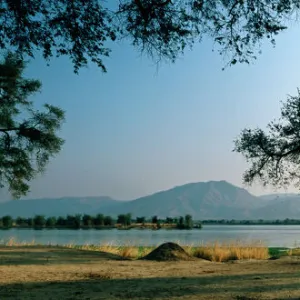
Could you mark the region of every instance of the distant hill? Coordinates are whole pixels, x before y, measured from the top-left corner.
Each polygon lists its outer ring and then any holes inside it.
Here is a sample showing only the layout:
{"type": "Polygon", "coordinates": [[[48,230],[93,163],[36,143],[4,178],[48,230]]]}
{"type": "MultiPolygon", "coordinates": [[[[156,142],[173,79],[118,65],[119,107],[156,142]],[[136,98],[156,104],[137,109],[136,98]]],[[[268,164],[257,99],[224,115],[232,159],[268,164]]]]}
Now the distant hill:
{"type": "Polygon", "coordinates": [[[156,215],[160,217],[185,215],[190,213],[194,219],[229,219],[238,218],[246,219],[252,216],[250,214],[252,208],[257,208],[259,205],[259,199],[248,192],[244,189],[235,186],[225,181],[211,181],[209,182],[192,183],[181,186],[178,186],[169,190],[157,193],[128,202],[117,208],[119,213],[131,212],[136,216],[147,216],[156,215]]]}
{"type": "Polygon", "coordinates": [[[47,216],[64,216],[68,214],[90,214],[94,215],[101,211],[110,211],[117,206],[119,202],[109,197],[65,197],[63,198],[48,199],[48,198],[28,200],[14,200],[2,203],[0,203],[0,216],[6,215],[10,215],[14,217],[22,216],[23,217],[29,217],[40,214],[47,216]]]}
{"type": "Polygon", "coordinates": [[[190,183],[133,200],[129,201],[121,201],[115,200],[109,197],[67,197],[56,199],[48,199],[16,200],[3,203],[0,203],[0,216],[6,215],[10,215],[14,217],[20,216],[29,217],[38,214],[42,214],[48,216],[64,216],[68,214],[88,214],[95,215],[99,213],[116,217],[118,214],[131,212],[134,217],[141,216],[150,217],[154,215],[164,218],[168,216],[173,217],[187,214],[191,214],[194,219],[235,219],[239,220],[256,219],[264,219],[269,220],[291,218],[300,218],[300,196],[296,194],[280,194],[266,195],[259,197],[250,194],[247,190],[233,185],[225,181],[211,181],[207,182],[190,183]]]}
{"type": "Polygon", "coordinates": [[[267,200],[266,205],[260,208],[261,209],[257,209],[252,213],[259,219],[272,219],[272,220],[289,218],[292,219],[300,219],[300,196],[296,194],[292,195],[292,194],[287,195],[283,194],[281,195],[276,195],[276,197],[272,199],[267,200]]]}
{"type": "Polygon", "coordinates": [[[300,194],[292,193],[273,193],[275,194],[270,194],[259,196],[259,198],[265,200],[269,201],[270,200],[274,200],[290,198],[295,198],[300,197],[300,194]]]}

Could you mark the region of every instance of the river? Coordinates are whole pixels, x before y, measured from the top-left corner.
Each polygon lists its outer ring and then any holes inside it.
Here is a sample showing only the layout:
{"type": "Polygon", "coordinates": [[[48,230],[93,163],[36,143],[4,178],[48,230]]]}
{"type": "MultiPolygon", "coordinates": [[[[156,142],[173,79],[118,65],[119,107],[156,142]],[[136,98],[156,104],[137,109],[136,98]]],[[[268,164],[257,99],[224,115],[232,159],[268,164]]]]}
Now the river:
{"type": "Polygon", "coordinates": [[[125,244],[146,245],[157,245],[167,241],[172,242],[178,242],[183,245],[199,244],[217,241],[220,242],[240,241],[245,242],[262,241],[264,245],[271,247],[300,247],[300,225],[205,225],[202,230],[159,230],[155,231],[149,230],[119,230],[115,229],[109,230],[97,230],[93,229],[87,230],[62,230],[52,229],[48,230],[18,229],[0,230],[0,243],[5,243],[12,237],[18,242],[34,242],[40,244],[76,244],[80,245],[87,244],[98,244],[109,243],[115,245],[125,244]]]}

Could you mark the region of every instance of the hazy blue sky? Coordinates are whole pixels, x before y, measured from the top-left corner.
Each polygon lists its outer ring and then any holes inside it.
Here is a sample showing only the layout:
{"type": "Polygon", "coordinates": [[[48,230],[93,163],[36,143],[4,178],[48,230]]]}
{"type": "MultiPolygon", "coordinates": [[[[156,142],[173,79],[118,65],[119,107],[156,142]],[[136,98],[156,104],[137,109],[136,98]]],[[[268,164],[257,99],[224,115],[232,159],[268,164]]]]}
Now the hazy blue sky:
{"type": "MultiPolygon", "coordinates": [[[[109,72],[104,74],[93,65],[81,70],[79,75],[73,74],[72,66],[67,59],[53,59],[49,68],[42,59],[37,59],[29,65],[27,75],[41,80],[43,84],[42,92],[34,98],[38,104],[45,102],[61,106],[66,112],[66,122],[61,133],[66,140],[63,150],[50,164],[46,173],[33,182],[30,197],[46,197],[108,195],[120,199],[129,199],[190,182],[214,180],[226,180],[237,185],[242,186],[242,174],[247,165],[239,155],[232,152],[233,141],[244,127],[264,127],[270,120],[279,116],[280,101],[285,100],[287,94],[296,94],[296,89],[300,84],[299,36],[300,30],[296,28],[278,36],[275,50],[269,45],[262,47],[263,53],[252,66],[240,65],[221,71],[226,61],[216,52],[212,52],[212,42],[206,41],[199,45],[192,51],[187,51],[185,56],[172,65],[164,64],[157,70],[154,64],[125,43],[115,45],[111,57],[105,61],[109,72]]],[[[273,190],[256,185],[249,190],[256,194],[266,193],[273,190]]]]}

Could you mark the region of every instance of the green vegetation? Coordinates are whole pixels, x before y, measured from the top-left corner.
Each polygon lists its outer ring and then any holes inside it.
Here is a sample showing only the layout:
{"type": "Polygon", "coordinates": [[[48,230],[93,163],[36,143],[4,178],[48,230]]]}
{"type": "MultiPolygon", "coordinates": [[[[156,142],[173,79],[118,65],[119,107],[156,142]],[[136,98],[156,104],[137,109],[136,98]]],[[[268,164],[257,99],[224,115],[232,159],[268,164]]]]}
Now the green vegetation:
{"type": "MultiPolygon", "coordinates": [[[[189,256],[200,258],[211,261],[220,262],[225,262],[231,260],[258,259],[269,259],[274,253],[269,250],[263,243],[254,241],[246,243],[235,241],[228,243],[223,243],[215,241],[217,242],[196,245],[192,244],[188,245],[177,242],[185,251],[189,256]]],[[[134,243],[127,243],[123,245],[113,245],[110,243],[104,243],[102,244],[92,244],[78,245],[74,244],[56,245],[49,245],[46,247],[54,247],[54,246],[73,249],[93,251],[99,251],[118,255],[125,258],[138,259],[148,254],[160,245],[152,246],[140,246],[134,243]]],[[[13,238],[2,245],[13,247],[36,246],[43,246],[37,244],[33,241],[28,243],[24,242],[20,243],[13,238]]],[[[285,251],[285,255],[293,255],[293,251],[285,251]]]]}
{"type": "Polygon", "coordinates": [[[107,1],[87,0],[83,1],[79,0],[68,1],[60,0],[31,0],[30,5],[25,1],[22,6],[16,1],[3,0],[1,4],[0,21],[2,25],[0,33],[1,37],[0,50],[12,49],[23,56],[33,57],[37,50],[42,52],[43,56],[47,61],[54,56],[66,56],[70,58],[77,73],[80,68],[92,61],[106,73],[105,64],[103,58],[109,56],[111,43],[126,38],[141,52],[146,54],[156,62],[165,60],[173,62],[188,49],[202,40],[204,36],[211,38],[218,46],[219,53],[228,55],[230,66],[239,63],[247,63],[256,58],[261,42],[266,39],[275,45],[275,36],[284,31],[291,22],[293,14],[297,15],[300,9],[297,1],[291,1],[273,0],[271,4],[266,0],[262,0],[258,2],[250,0],[242,1],[202,1],[198,0],[188,1],[154,0],[131,0],[121,1],[119,5],[112,5],[107,1]]]}
{"type": "Polygon", "coordinates": [[[260,181],[265,185],[270,184],[274,186],[287,186],[294,182],[297,187],[300,183],[299,175],[300,167],[299,169],[300,155],[299,157],[300,141],[298,135],[300,128],[299,115],[300,117],[300,88],[296,96],[288,96],[287,101],[282,105],[280,118],[269,123],[266,131],[259,128],[253,129],[246,128],[241,132],[240,137],[236,139],[234,151],[241,153],[250,164],[249,168],[244,174],[243,179],[246,184],[252,184],[256,179],[260,181]]]}
{"type": "Polygon", "coordinates": [[[224,220],[226,219],[218,220],[205,220],[201,221],[202,224],[213,225],[300,225],[300,219],[292,219],[286,218],[288,219],[280,220],[261,220],[263,219],[257,220],[224,220]]]}
{"type": "Polygon", "coordinates": [[[121,229],[150,229],[154,230],[161,229],[201,229],[203,225],[300,225],[300,219],[268,220],[224,220],[209,220],[195,221],[190,214],[176,218],[168,217],[161,219],[156,216],[147,219],[146,217],[137,217],[134,219],[130,213],[118,215],[116,219],[110,216],[105,216],[102,214],[97,214],[95,217],[87,214],[68,215],[65,217],[46,217],[42,215],[37,215],[32,218],[28,218],[18,217],[14,219],[10,216],[0,217],[0,229],[19,228],[31,228],[40,229],[45,228],[52,229],[56,228],[63,229],[87,229],[91,228],[100,229],[110,229],[114,228],[121,229]]]}
{"type": "Polygon", "coordinates": [[[194,226],[193,222],[192,217],[191,215],[186,215],[184,219],[182,216],[179,218],[179,222],[177,224],[177,229],[192,229],[194,226]]]}
{"type": "Polygon", "coordinates": [[[13,220],[11,216],[4,216],[2,219],[2,223],[1,221],[3,228],[11,228],[13,224],[13,220]]]}
{"type": "MultiPolygon", "coordinates": [[[[143,0],[123,1],[118,5],[112,5],[107,1],[88,0],[84,1],[46,0],[16,1],[2,0],[0,6],[0,50],[11,51],[0,66],[1,87],[0,130],[0,186],[7,186],[15,199],[29,192],[29,182],[39,173],[43,171],[50,158],[60,151],[63,141],[56,134],[64,118],[64,112],[57,107],[45,104],[45,112],[34,110],[33,105],[27,98],[39,90],[41,85],[37,80],[24,81],[21,75],[24,68],[24,58],[32,57],[39,51],[48,62],[52,57],[66,56],[71,59],[75,73],[90,62],[94,63],[105,73],[106,69],[103,59],[109,56],[111,43],[125,38],[142,53],[146,54],[157,63],[165,60],[173,62],[188,49],[208,35],[218,46],[219,52],[229,58],[228,65],[247,63],[255,59],[262,41],[266,39],[275,44],[275,36],[285,30],[300,10],[299,2],[278,0],[270,1],[265,0],[257,1],[199,1],[143,0]],[[22,123],[18,122],[20,116],[32,115],[22,123]]],[[[243,154],[253,165],[245,174],[244,181],[250,184],[256,177],[271,184],[290,183],[291,179],[299,180],[299,138],[299,96],[289,98],[282,112],[282,117],[287,123],[271,123],[269,136],[259,129],[253,131],[245,129],[236,143],[235,151],[243,154]]]]}
{"type": "MultiPolygon", "coordinates": [[[[32,101],[28,99],[41,90],[41,84],[38,80],[28,79],[23,77],[26,65],[23,60],[14,54],[8,53],[0,63],[0,171],[0,188],[7,186],[14,197],[18,198],[28,192],[29,188],[28,182],[33,179],[36,175],[43,172],[50,158],[59,152],[64,141],[56,135],[59,130],[64,120],[64,112],[58,107],[47,104],[45,104],[43,110],[35,110],[32,101]]],[[[9,222],[3,225],[10,227],[9,221],[5,220],[9,222]]]]}
{"type": "Polygon", "coordinates": [[[113,228],[124,229],[151,229],[155,230],[163,228],[164,229],[201,229],[203,225],[300,225],[300,219],[269,220],[224,220],[209,220],[195,221],[190,214],[176,218],[168,217],[161,219],[156,216],[150,218],[142,217],[137,217],[134,219],[130,213],[118,215],[115,219],[113,217],[100,214],[93,216],[86,214],[68,215],[65,217],[46,217],[42,215],[37,215],[32,218],[28,218],[18,217],[14,219],[10,216],[0,217],[0,229],[19,228],[30,228],[43,229],[41,228],[78,229],[82,228],[85,229],[93,228],[100,229],[109,229],[113,228]]]}
{"type": "Polygon", "coordinates": [[[277,259],[283,256],[286,256],[291,255],[291,250],[289,248],[277,247],[270,247],[269,250],[269,254],[272,259],[277,259]]]}
{"type": "Polygon", "coordinates": [[[117,219],[117,223],[121,224],[121,225],[126,227],[130,226],[132,222],[132,218],[130,213],[126,214],[120,214],[117,219]]]}
{"type": "Polygon", "coordinates": [[[33,218],[26,218],[18,217],[14,219],[10,216],[5,216],[0,219],[0,229],[19,228],[28,228],[41,229],[45,228],[50,229],[56,228],[61,229],[87,229],[91,228],[100,229],[109,229],[113,228],[124,229],[131,229],[135,228],[140,229],[155,229],[155,230],[163,228],[168,229],[184,229],[201,228],[201,223],[195,224],[194,223],[190,214],[179,218],[180,219],[167,217],[166,219],[159,219],[156,215],[149,220],[144,217],[138,217],[134,220],[130,213],[118,215],[117,219],[114,219],[110,216],[105,216],[100,214],[93,216],[87,214],[81,215],[68,215],[65,217],[46,217],[42,215],[37,215],[33,218]]]}

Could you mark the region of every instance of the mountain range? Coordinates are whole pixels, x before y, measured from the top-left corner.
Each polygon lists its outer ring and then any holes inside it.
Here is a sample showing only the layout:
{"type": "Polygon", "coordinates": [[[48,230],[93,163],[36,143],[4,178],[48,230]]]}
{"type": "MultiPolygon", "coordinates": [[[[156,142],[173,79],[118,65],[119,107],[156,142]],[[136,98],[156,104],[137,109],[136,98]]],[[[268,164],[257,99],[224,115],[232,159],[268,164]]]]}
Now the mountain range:
{"type": "Polygon", "coordinates": [[[68,214],[86,214],[95,215],[99,213],[115,217],[119,214],[124,213],[132,213],[132,217],[142,216],[149,217],[156,215],[161,218],[178,216],[189,214],[196,220],[220,219],[253,220],[263,219],[268,220],[282,219],[289,218],[300,219],[300,195],[296,194],[276,194],[260,196],[255,196],[251,194],[245,189],[233,185],[225,181],[211,181],[207,182],[190,183],[133,200],[129,201],[119,201],[106,196],[94,197],[69,197],[50,199],[14,200],[0,203],[0,216],[9,215],[16,217],[20,216],[25,217],[29,217],[39,214],[47,216],[65,216],[68,214]]]}

